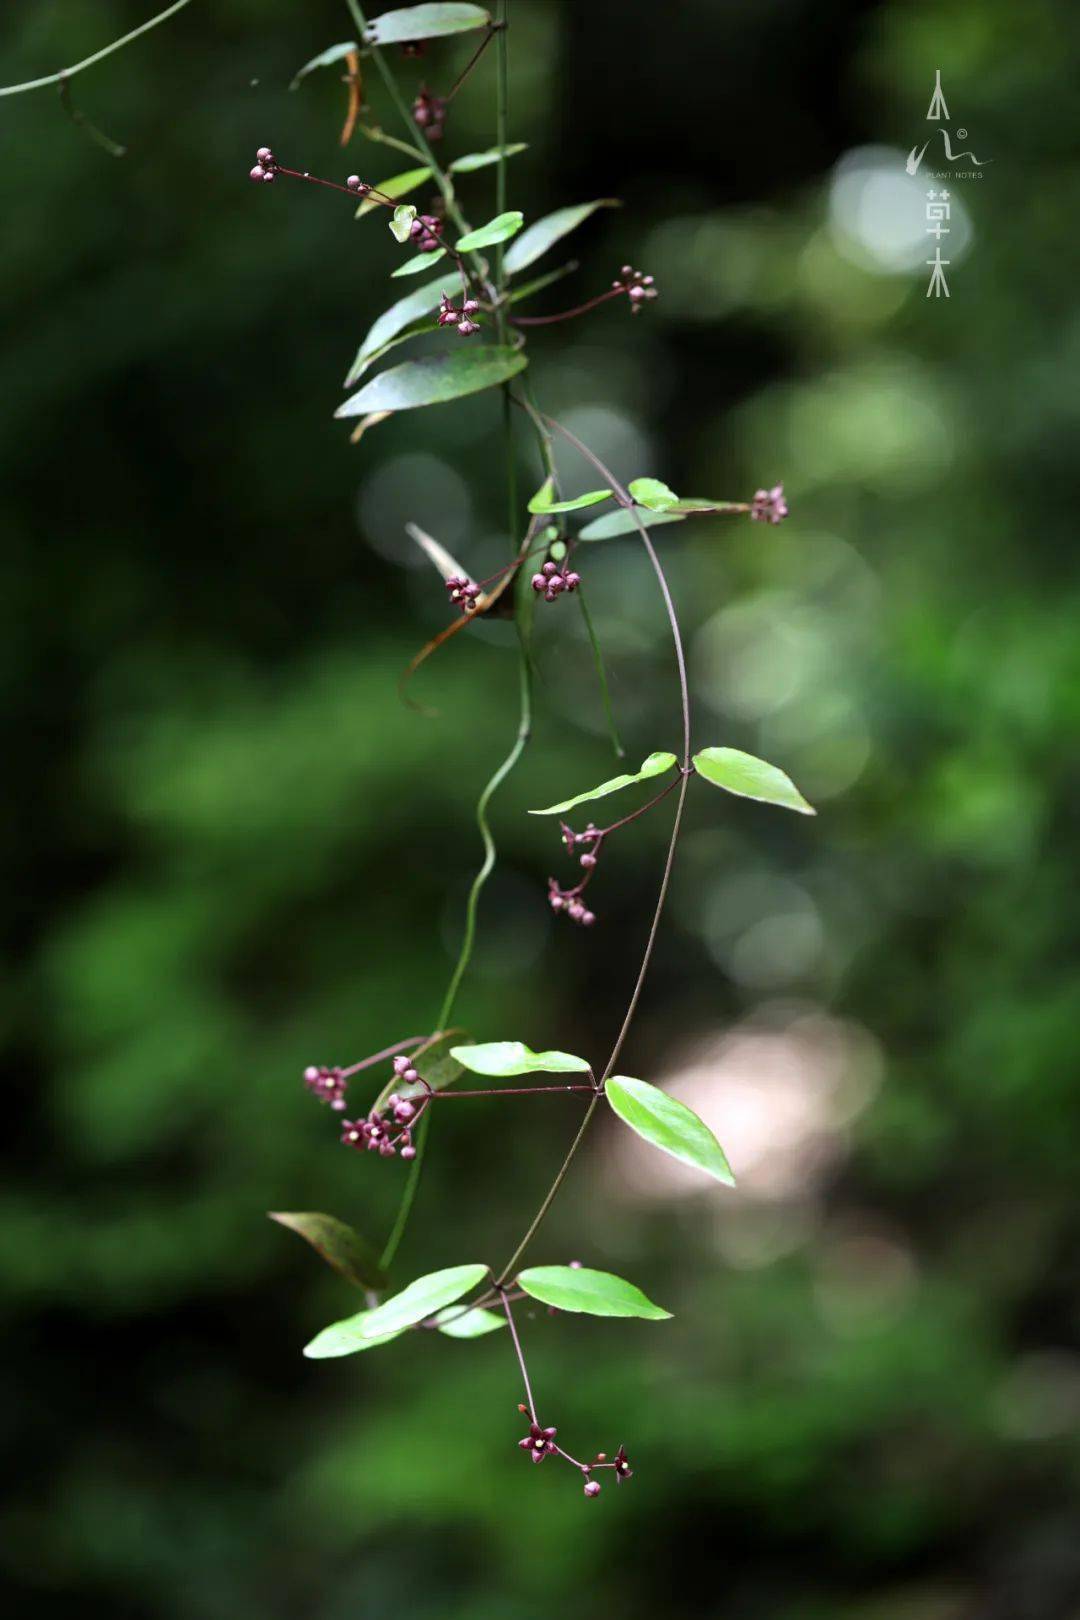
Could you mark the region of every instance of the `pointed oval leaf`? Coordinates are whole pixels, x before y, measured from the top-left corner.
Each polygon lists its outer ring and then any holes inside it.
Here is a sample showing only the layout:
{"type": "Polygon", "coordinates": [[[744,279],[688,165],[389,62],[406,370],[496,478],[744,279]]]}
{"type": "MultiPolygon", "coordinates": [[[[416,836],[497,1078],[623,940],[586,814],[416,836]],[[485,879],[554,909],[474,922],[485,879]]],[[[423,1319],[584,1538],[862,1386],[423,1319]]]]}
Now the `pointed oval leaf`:
{"type": "Polygon", "coordinates": [[[437,1314],[434,1320],[440,1332],[450,1337],[460,1339],[471,1339],[485,1335],[506,1325],[505,1317],[482,1307],[463,1310],[458,1306],[450,1306],[437,1314]]]}
{"type": "Polygon", "coordinates": [[[646,1082],[623,1076],[613,1076],[606,1081],[605,1090],[609,1103],[618,1117],[645,1140],[675,1158],[700,1170],[729,1186],[735,1186],[735,1180],[725,1155],[714,1135],[696,1113],[681,1102],[646,1082]]]}
{"type": "Polygon", "coordinates": [[[528,143],[518,142],[500,146],[495,146],[480,152],[467,154],[449,163],[448,173],[469,173],[497,163],[502,158],[508,158],[527,149],[528,143]]]}
{"type": "Polygon", "coordinates": [[[754,756],[735,749],[711,746],[694,755],[693,760],[697,772],[707,781],[731,793],[787,808],[809,816],[817,813],[803,797],[789,777],[780,769],[754,756]]]}
{"type": "Polygon", "coordinates": [[[641,781],[663,774],[678,763],[674,753],[658,751],[650,754],[636,773],[624,773],[608,780],[596,787],[546,808],[528,812],[534,815],[547,815],[564,813],[583,802],[600,798],[641,781]]]}
{"type": "Polygon", "coordinates": [[[518,1285],[533,1298],[561,1310],[610,1317],[635,1317],[653,1320],[670,1319],[671,1313],[654,1304],[637,1286],[609,1272],[569,1266],[542,1266],[530,1268],[520,1273],[517,1279],[518,1285]]]}
{"type": "Polygon", "coordinates": [[[582,1058],[559,1051],[534,1052],[525,1044],[515,1041],[501,1041],[451,1048],[450,1056],[471,1072],[490,1077],[505,1077],[536,1072],[563,1073],[588,1072],[591,1066],[582,1058]]]}
{"type": "Polygon", "coordinates": [[[685,514],[669,511],[652,511],[646,508],[635,508],[631,510],[623,508],[591,521],[578,534],[577,539],[586,542],[596,542],[628,534],[638,534],[641,527],[649,528],[664,523],[684,521],[685,514]]]}
{"type": "Polygon", "coordinates": [[[335,64],[358,50],[356,42],[347,41],[329,47],[307,62],[294,76],[289,86],[289,90],[295,90],[305,77],[317,69],[335,64]]]}
{"type": "MultiPolygon", "coordinates": [[[[375,188],[384,197],[395,199],[405,196],[431,179],[432,170],[427,166],[413,168],[379,182],[375,188]]],[[[363,217],[386,204],[368,196],[360,204],[354,217],[359,218],[363,217]]]]}
{"type": "Polygon", "coordinates": [[[426,3],[386,12],[370,21],[364,31],[364,42],[368,45],[382,46],[421,40],[463,32],[490,25],[491,19],[489,12],[479,6],[444,0],[444,3],[426,3]]]}
{"type": "Polygon", "coordinates": [[[315,1358],[344,1355],[366,1347],[374,1340],[384,1342],[461,1298],[488,1275],[489,1267],[480,1263],[447,1268],[428,1274],[412,1282],[403,1290],[376,1307],[328,1327],[305,1348],[305,1355],[315,1358]]]}
{"type": "Polygon", "coordinates": [[[410,238],[412,226],[417,217],[417,209],[415,205],[409,204],[402,204],[395,208],[393,218],[387,223],[391,233],[399,244],[404,245],[410,238]]]}
{"type": "Polygon", "coordinates": [[[516,274],[536,261],[557,242],[576,228],[600,208],[621,206],[618,199],[606,198],[559,209],[535,222],[519,237],[508,251],[504,260],[504,272],[508,275],[516,274]]]}
{"type": "Polygon", "coordinates": [[[475,251],[504,241],[517,234],[523,223],[523,214],[517,210],[510,210],[496,216],[484,225],[468,233],[459,239],[455,247],[459,253],[475,251]]]}
{"type": "Polygon", "coordinates": [[[345,384],[350,387],[371,360],[412,324],[436,308],[440,301],[445,280],[441,278],[424,284],[395,302],[375,320],[361,343],[345,384]]]}
{"type": "Polygon", "coordinates": [[[528,511],[532,514],[557,513],[571,511],[587,507],[611,498],[613,492],[609,489],[592,491],[568,500],[553,500],[554,488],[553,480],[549,477],[528,503],[528,511]]]}
{"type": "Polygon", "coordinates": [[[520,372],[527,365],[527,357],[522,351],[506,346],[482,346],[407,361],[374,377],[337,409],[335,417],[345,418],[382,410],[402,410],[443,403],[495,386],[520,372]]]}
{"type": "Polygon", "coordinates": [[[419,254],[407,261],[392,272],[392,278],[396,279],[424,272],[445,256],[446,249],[441,247],[432,251],[419,254]]]}
{"type": "Polygon", "coordinates": [[[645,477],[632,480],[627,489],[636,503],[651,510],[662,511],[678,504],[680,498],[666,484],[654,478],[645,477]]]}
{"type": "Polygon", "coordinates": [[[404,1329],[375,1335],[365,1334],[363,1329],[374,1310],[365,1310],[330,1325],[319,1333],[304,1348],[303,1354],[310,1359],[327,1359],[341,1357],[377,1347],[395,1340],[404,1329]]]}
{"type": "Polygon", "coordinates": [[[438,320],[431,318],[417,322],[370,354],[355,360],[345,384],[348,387],[359,381],[367,372],[393,350],[417,337],[440,331],[438,320]]]}
{"type": "Polygon", "coordinates": [[[298,1234],[330,1265],[354,1285],[373,1290],[383,1290],[386,1285],[386,1275],[379,1265],[376,1253],[354,1229],[332,1216],[316,1212],[269,1212],[269,1218],[298,1234]]]}

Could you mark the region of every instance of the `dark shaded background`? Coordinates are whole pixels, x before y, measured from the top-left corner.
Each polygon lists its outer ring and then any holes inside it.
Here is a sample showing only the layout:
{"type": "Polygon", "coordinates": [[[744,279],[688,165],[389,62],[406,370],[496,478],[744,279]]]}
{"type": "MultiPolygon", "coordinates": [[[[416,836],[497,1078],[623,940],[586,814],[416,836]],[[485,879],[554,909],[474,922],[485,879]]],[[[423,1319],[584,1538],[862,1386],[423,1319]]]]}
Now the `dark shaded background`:
{"type": "MultiPolygon", "coordinates": [[[[578,233],[583,269],[542,307],[586,296],[628,259],[655,273],[664,296],[640,321],[618,307],[533,338],[539,395],[629,476],[654,472],[682,491],[737,498],[784,477],[794,514],[781,529],[713,521],[659,532],[686,618],[700,742],[730,742],[777,760],[820,807],[816,823],[695,792],[667,926],[624,1066],[679,1089],[712,1119],[740,1175],[740,1192],[703,1194],[599,1129],[534,1252],[624,1270],[676,1312],[670,1324],[525,1319],[536,1383],[571,1449],[629,1446],[633,1485],[587,1505],[566,1469],[528,1469],[516,1448],[519,1391],[504,1335],[315,1365],[299,1348],[356,1298],[263,1211],[325,1207],[379,1238],[390,1220],[401,1169],[346,1155],[296,1079],[307,1061],[348,1061],[434,1018],[478,853],[471,802],[514,730],[511,641],[498,626],[461,637],[420,682],[444,716],[427,723],[398,706],[396,671],[447,613],[436,577],[407,554],[402,524],[415,517],[477,570],[505,547],[495,396],[390,421],[354,448],[331,414],[356,343],[398,286],[388,233],[328,192],[245,180],[257,144],[315,172],[386,177],[406,164],[381,147],[337,148],[344,92],[332,70],[286,92],[297,66],[351,30],[339,4],[200,4],[73,83],[77,104],[131,151],[115,162],[66,121],[51,91],[0,103],[5,686],[8,1102],[0,1246],[6,1279],[4,1570],[17,1615],[222,1620],[715,1614],[782,1620],[1070,1620],[1080,1614],[1075,825],[1080,668],[1075,631],[1077,68],[1075,8],[1004,0],[855,4],[515,0],[512,201],[528,213],[607,193],[627,202],[578,233]],[[938,66],[953,117],[993,166],[959,193],[951,301],[926,301],[922,241],[904,238],[903,156],[918,139],[938,66]]],[[[542,898],[556,839],[523,812],[607,774],[610,759],[578,618],[567,603],[540,616],[541,715],[532,750],[494,807],[502,856],[461,1010],[474,1032],[602,1055],[619,1023],[667,833],[660,815],[624,838],[596,890],[601,922],[591,936],[553,927],[542,898]]],[[[402,1259],[402,1275],[509,1251],[557,1162],[572,1122],[558,1102],[508,1117],[446,1109],[402,1259]]],[[[643,557],[624,541],[589,554],[587,576],[632,757],[677,738],[669,642],[643,557]]],[[[143,4],[23,0],[0,19],[5,82],[75,61],[147,15],[143,4]]],[[[493,84],[487,63],[455,103],[447,156],[491,143],[493,84]]],[[[461,183],[473,219],[491,213],[491,171],[461,183]]],[[[422,70],[445,87],[466,44],[434,50],[422,70]]],[[[523,439],[522,487],[540,480],[523,439]]]]}

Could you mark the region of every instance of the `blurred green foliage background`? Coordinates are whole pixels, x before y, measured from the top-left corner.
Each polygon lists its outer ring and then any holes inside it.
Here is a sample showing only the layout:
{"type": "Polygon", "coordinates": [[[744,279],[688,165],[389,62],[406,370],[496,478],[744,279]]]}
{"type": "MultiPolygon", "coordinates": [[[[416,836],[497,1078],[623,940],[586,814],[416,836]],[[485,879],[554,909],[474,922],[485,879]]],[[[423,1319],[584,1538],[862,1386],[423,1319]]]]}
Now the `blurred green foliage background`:
{"type": "MultiPolygon", "coordinates": [[[[0,991],[9,1070],[0,1248],[6,1284],[4,1573],[18,1616],[530,1620],[553,1612],[787,1620],[1074,1620],[1080,1613],[1075,821],[1080,683],[1073,511],[1078,420],[1076,9],[1042,0],[514,2],[511,203],[530,215],[596,195],[625,199],[569,243],[584,265],[537,308],[586,298],[628,260],[656,275],[662,298],[636,321],[620,306],[531,339],[539,397],[629,477],[651,472],[686,493],[739,499],[783,477],[793,514],[780,529],[716,520],[656,531],[686,620],[699,741],[746,747],[783,765],[820,809],[816,822],[694,791],[665,932],[623,1067],[691,1097],[715,1125],[741,1178],[737,1194],[700,1190],[598,1128],[533,1253],[625,1271],[676,1313],[670,1324],[522,1318],[542,1410],[575,1452],[627,1443],[635,1480],[587,1505],[568,1469],[524,1466],[509,1344],[420,1341],[344,1362],[305,1363],[300,1346],[357,1299],[265,1210],[329,1209],[379,1240],[390,1222],[402,1168],[350,1156],[297,1079],[307,1061],[346,1062],[433,1021],[479,853],[471,805],[515,726],[511,630],[475,627],[418,678],[437,722],[400,707],[397,671],[448,615],[442,587],[403,536],[412,517],[479,572],[506,547],[496,396],[396,418],[353,447],[331,416],[358,339],[401,288],[386,227],[315,187],[247,183],[256,145],[315,173],[383,178],[406,165],[384,147],[337,147],[345,94],[334,69],[287,93],[296,67],[351,30],[333,1],[215,0],[178,18],[72,83],[76,104],[131,151],[115,162],[66,120],[51,91],[2,102],[2,382],[7,968],[0,991]],[[949,302],[927,300],[921,180],[904,178],[937,70],[986,178],[957,184],[949,302]]],[[[555,926],[543,902],[546,872],[566,872],[554,832],[523,812],[608,775],[610,757],[581,621],[567,602],[538,614],[540,717],[526,760],[493,807],[502,863],[482,903],[481,945],[459,1009],[474,1033],[604,1055],[633,980],[667,831],[662,813],[623,836],[604,865],[591,935],[555,926]]],[[[399,1274],[509,1253],[565,1148],[577,1109],[556,1101],[504,1112],[444,1110],[399,1274]]],[[[630,539],[591,549],[584,568],[631,757],[678,743],[671,647],[646,561],[630,539]]],[[[79,59],[148,15],[136,0],[34,0],[0,18],[5,83],[79,59]]],[[[453,105],[446,156],[491,144],[494,66],[486,61],[453,105]]],[[[467,40],[400,69],[444,89],[470,51],[467,40]]],[[[490,170],[461,182],[474,221],[493,212],[490,170]]],[[[521,487],[540,482],[523,434],[521,487]]],[[[375,83],[371,117],[393,124],[375,83]]]]}

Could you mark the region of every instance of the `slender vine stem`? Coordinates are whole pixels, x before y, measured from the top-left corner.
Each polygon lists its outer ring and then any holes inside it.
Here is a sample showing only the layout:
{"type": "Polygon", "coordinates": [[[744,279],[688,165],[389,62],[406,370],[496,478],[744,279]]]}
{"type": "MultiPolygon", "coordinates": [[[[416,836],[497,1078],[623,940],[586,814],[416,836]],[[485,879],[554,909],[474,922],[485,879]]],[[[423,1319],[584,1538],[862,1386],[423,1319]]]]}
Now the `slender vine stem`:
{"type": "Polygon", "coordinates": [[[501,1286],[496,1284],[506,1317],[522,1377],[531,1421],[538,1422],[535,1404],[525,1361],[507,1293],[501,1286]]]}
{"type": "MultiPolygon", "coordinates": [[[[690,777],[690,703],[684,651],[676,611],[662,566],[629,494],[606,465],[568,429],[553,418],[544,416],[541,420],[568,440],[600,473],[621,505],[630,511],[657,578],[667,612],[674,645],[679,684],[683,735],[683,756],[676,810],[658,895],[642,960],[624,1019],[600,1079],[599,1086],[611,1075],[631,1026],[646,979],[668,891],[680,832],[687,787],[690,777]]],[[[511,1277],[558,1194],[584,1138],[601,1097],[598,1088],[554,1180],[528,1228],[497,1280],[502,1285],[511,1277]]]]}
{"type": "Polygon", "coordinates": [[[619,733],[612,703],[601,647],[583,590],[580,585],[576,593],[583,621],[592,652],[605,717],[614,754],[617,759],[624,758],[626,752],[619,733]]]}
{"type": "Polygon", "coordinates": [[[23,93],[61,83],[101,61],[167,20],[189,4],[191,0],[175,0],[166,9],[97,52],[77,63],[52,74],[22,83],[0,88],[0,97],[23,93]]]}

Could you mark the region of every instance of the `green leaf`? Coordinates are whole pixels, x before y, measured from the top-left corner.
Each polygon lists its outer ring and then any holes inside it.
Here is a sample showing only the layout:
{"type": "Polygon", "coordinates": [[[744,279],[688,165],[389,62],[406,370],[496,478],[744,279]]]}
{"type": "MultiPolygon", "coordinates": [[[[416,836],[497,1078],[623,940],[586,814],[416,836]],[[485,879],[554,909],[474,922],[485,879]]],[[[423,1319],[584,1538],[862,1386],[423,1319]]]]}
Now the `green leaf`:
{"type": "Polygon", "coordinates": [[[583,802],[600,798],[641,781],[663,774],[677,764],[676,756],[671,752],[660,751],[649,754],[637,773],[621,774],[571,798],[546,808],[528,812],[534,815],[548,815],[564,813],[583,802]]]}
{"type": "Polygon", "coordinates": [[[444,283],[441,279],[426,283],[393,304],[376,319],[362,341],[345,383],[346,388],[351,386],[374,359],[380,353],[409,326],[437,307],[440,301],[444,283]]]}
{"type": "Polygon", "coordinates": [[[336,418],[346,418],[383,410],[402,410],[447,402],[502,383],[522,370],[528,362],[525,353],[507,346],[481,346],[407,361],[374,377],[337,409],[336,418]]]}
{"type": "Polygon", "coordinates": [[[637,504],[654,511],[662,511],[679,504],[679,497],[667,485],[657,479],[645,477],[633,480],[628,486],[628,491],[637,504]]]}
{"type": "Polygon", "coordinates": [[[631,533],[639,534],[639,525],[648,528],[669,522],[684,521],[684,514],[667,511],[652,511],[646,508],[636,508],[632,510],[621,508],[588,523],[578,534],[578,540],[589,542],[600,541],[631,533]]]}
{"type": "Polygon", "coordinates": [[[363,1311],[330,1325],[319,1333],[304,1349],[303,1354],[310,1359],[327,1359],[339,1357],[378,1347],[399,1337],[405,1329],[374,1335],[367,1335],[361,1330],[374,1313],[372,1309],[363,1311]]]}
{"type": "Polygon", "coordinates": [[[518,1285],[533,1298],[561,1310],[610,1317],[635,1317],[653,1320],[669,1319],[672,1314],[654,1304],[633,1284],[611,1273],[569,1266],[542,1266],[530,1268],[520,1273],[517,1279],[518,1285]]]}
{"type": "Polygon", "coordinates": [[[421,1277],[377,1307],[330,1325],[305,1347],[304,1354],[314,1359],[346,1355],[369,1347],[373,1341],[384,1342],[459,1299],[487,1276],[489,1268],[481,1264],[469,1264],[444,1269],[421,1277]]]}
{"type": "Polygon", "coordinates": [[[450,1055],[471,1072],[490,1077],[506,1077],[536,1072],[565,1073],[588,1072],[591,1066],[582,1058],[559,1051],[535,1052],[519,1041],[502,1041],[452,1048],[450,1055]]]}
{"type": "Polygon", "coordinates": [[[369,355],[355,361],[345,384],[346,388],[357,382],[375,365],[397,347],[417,337],[441,330],[438,321],[433,318],[425,321],[419,321],[369,355]]]}
{"type": "Polygon", "coordinates": [[[532,514],[558,513],[570,511],[590,506],[610,498],[613,492],[609,489],[592,491],[569,500],[557,501],[552,499],[554,487],[553,479],[549,477],[529,502],[527,510],[532,514]]]}
{"type": "Polygon", "coordinates": [[[548,251],[555,243],[575,229],[599,208],[621,206],[618,200],[607,198],[561,208],[535,222],[519,237],[504,259],[504,270],[507,275],[513,275],[526,268],[548,251]]]}
{"type": "Polygon", "coordinates": [[[344,59],[359,48],[355,42],[347,41],[329,47],[306,63],[296,74],[290,83],[289,90],[295,90],[304,78],[312,72],[320,68],[332,65],[344,59]]]}
{"type": "Polygon", "coordinates": [[[409,204],[402,204],[395,208],[392,220],[388,222],[391,233],[399,244],[403,245],[410,239],[412,226],[417,216],[417,209],[415,205],[409,204]]]}
{"type": "Polygon", "coordinates": [[[677,1159],[703,1171],[724,1184],[734,1186],[735,1180],[723,1150],[711,1131],[693,1111],[681,1102],[642,1080],[615,1075],[605,1082],[606,1096],[615,1113],[642,1138],[677,1159]]]}
{"type": "Polygon", "coordinates": [[[528,143],[516,142],[501,147],[494,146],[483,151],[465,155],[451,162],[448,167],[449,173],[469,173],[497,163],[502,158],[508,158],[527,149],[528,143]]]}
{"type": "MultiPolygon", "coordinates": [[[[395,199],[406,195],[430,180],[432,172],[430,167],[424,166],[411,169],[379,182],[376,188],[383,196],[395,199]]],[[[360,218],[385,205],[368,196],[362,201],[357,209],[355,217],[360,218]]]]}
{"type": "Polygon", "coordinates": [[[446,249],[441,247],[428,252],[422,253],[407,261],[392,272],[392,278],[399,278],[423,272],[432,266],[445,256],[446,249]]]}
{"type": "Polygon", "coordinates": [[[449,35],[491,25],[490,13],[474,4],[452,3],[426,3],[387,12],[371,20],[364,31],[364,42],[368,45],[383,46],[449,35]]]}
{"type": "Polygon", "coordinates": [[[379,1266],[375,1251],[350,1226],[330,1215],[313,1212],[269,1212],[269,1218],[298,1234],[330,1265],[349,1281],[362,1288],[381,1291],[386,1285],[386,1275],[379,1266]]]}
{"type": "Polygon", "coordinates": [[[460,238],[456,245],[456,250],[460,253],[475,251],[506,240],[517,234],[523,223],[523,214],[517,210],[510,210],[496,216],[484,225],[460,238]]]}
{"type": "Polygon", "coordinates": [[[463,1311],[459,1306],[450,1306],[437,1314],[434,1320],[440,1331],[451,1338],[470,1339],[485,1335],[506,1325],[505,1317],[484,1308],[475,1308],[463,1311]]]}
{"type": "Polygon", "coordinates": [[[789,777],[780,769],[752,755],[731,748],[709,747],[694,755],[693,762],[698,773],[707,781],[731,793],[787,808],[809,816],[817,813],[803,797],[789,777]]]}

